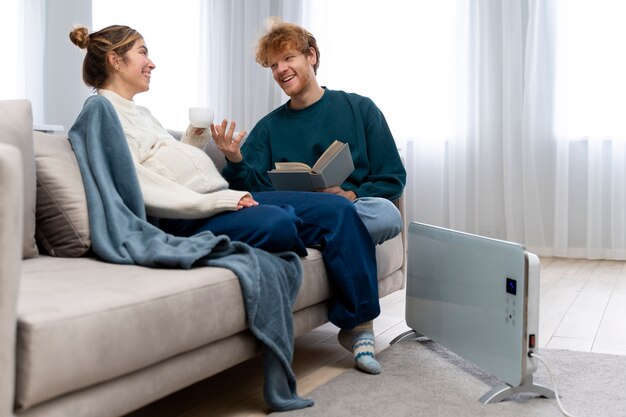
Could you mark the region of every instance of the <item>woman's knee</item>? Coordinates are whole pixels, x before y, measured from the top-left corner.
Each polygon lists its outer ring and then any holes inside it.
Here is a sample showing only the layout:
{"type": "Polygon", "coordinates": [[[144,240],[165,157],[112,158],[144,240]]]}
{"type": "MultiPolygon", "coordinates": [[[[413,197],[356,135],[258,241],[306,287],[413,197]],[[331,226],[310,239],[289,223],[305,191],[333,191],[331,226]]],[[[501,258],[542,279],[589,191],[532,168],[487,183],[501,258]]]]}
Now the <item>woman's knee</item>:
{"type": "Polygon", "coordinates": [[[257,221],[254,225],[254,231],[252,232],[256,237],[256,246],[266,250],[274,252],[294,250],[294,248],[299,246],[298,227],[298,223],[299,219],[294,215],[283,209],[276,207],[275,210],[271,210],[267,211],[258,217],[257,221]]]}

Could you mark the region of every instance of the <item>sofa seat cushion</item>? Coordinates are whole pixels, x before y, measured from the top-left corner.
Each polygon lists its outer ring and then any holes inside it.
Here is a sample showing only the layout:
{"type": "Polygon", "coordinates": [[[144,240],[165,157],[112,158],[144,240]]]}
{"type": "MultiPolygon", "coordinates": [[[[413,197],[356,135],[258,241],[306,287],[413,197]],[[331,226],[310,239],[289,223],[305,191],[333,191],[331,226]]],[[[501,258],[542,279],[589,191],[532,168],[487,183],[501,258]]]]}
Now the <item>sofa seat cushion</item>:
{"type": "MultiPolygon", "coordinates": [[[[23,277],[18,301],[17,384],[16,400],[19,408],[26,408],[57,396],[124,375],[245,330],[246,326],[244,307],[238,280],[231,271],[219,268],[199,268],[188,270],[151,269],[137,266],[107,264],[92,258],[58,258],[42,255],[23,262],[23,277]]],[[[309,256],[303,259],[305,279],[296,310],[321,302],[331,296],[320,253],[311,249],[309,256]]]]}

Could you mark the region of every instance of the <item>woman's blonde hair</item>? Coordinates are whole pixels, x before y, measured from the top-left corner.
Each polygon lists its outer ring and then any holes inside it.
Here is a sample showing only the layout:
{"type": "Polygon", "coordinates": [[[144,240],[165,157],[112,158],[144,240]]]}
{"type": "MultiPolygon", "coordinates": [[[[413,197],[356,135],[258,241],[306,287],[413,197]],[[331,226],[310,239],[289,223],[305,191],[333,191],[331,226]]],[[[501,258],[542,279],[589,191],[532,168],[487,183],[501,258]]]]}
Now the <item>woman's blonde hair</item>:
{"type": "Polygon", "coordinates": [[[316,62],[313,67],[315,74],[319,66],[320,58],[320,52],[315,37],[305,29],[295,24],[284,22],[279,17],[273,17],[268,19],[266,32],[258,41],[256,49],[256,61],[265,68],[270,66],[269,60],[271,56],[282,52],[291,47],[308,56],[312,54],[310,48],[314,49],[316,56],[316,62]]]}
{"type": "Polygon", "coordinates": [[[75,27],[69,34],[70,40],[81,49],[86,49],[87,51],[83,64],[83,79],[86,84],[96,89],[101,88],[104,84],[109,74],[109,68],[107,65],[107,53],[114,52],[123,60],[127,51],[131,49],[136,41],[142,38],[141,34],[128,26],[116,25],[109,26],[97,32],[90,34],[87,28],[79,25],[75,27]]]}

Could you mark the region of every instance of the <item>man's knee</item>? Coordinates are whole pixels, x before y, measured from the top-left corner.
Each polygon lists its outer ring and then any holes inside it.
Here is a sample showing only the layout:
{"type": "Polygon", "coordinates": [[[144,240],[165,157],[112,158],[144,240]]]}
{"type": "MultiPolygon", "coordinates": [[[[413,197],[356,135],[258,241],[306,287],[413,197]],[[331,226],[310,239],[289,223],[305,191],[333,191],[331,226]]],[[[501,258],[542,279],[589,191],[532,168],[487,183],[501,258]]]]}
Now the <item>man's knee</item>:
{"type": "Polygon", "coordinates": [[[379,244],[393,238],[399,234],[403,228],[403,224],[400,212],[394,204],[386,199],[369,197],[355,201],[356,208],[374,243],[379,244]]]}

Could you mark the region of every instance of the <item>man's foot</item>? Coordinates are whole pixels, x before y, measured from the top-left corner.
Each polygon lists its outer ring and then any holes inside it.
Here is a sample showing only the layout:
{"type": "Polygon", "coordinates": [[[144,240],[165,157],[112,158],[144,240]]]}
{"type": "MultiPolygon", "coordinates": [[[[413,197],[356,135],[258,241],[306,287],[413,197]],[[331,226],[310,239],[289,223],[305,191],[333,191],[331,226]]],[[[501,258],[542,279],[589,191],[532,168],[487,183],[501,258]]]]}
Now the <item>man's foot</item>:
{"type": "Polygon", "coordinates": [[[348,351],[353,353],[356,365],[360,369],[365,372],[372,374],[380,374],[382,370],[380,365],[375,358],[375,338],[374,336],[372,323],[371,321],[358,326],[352,330],[340,330],[338,337],[339,343],[348,351]]]}

